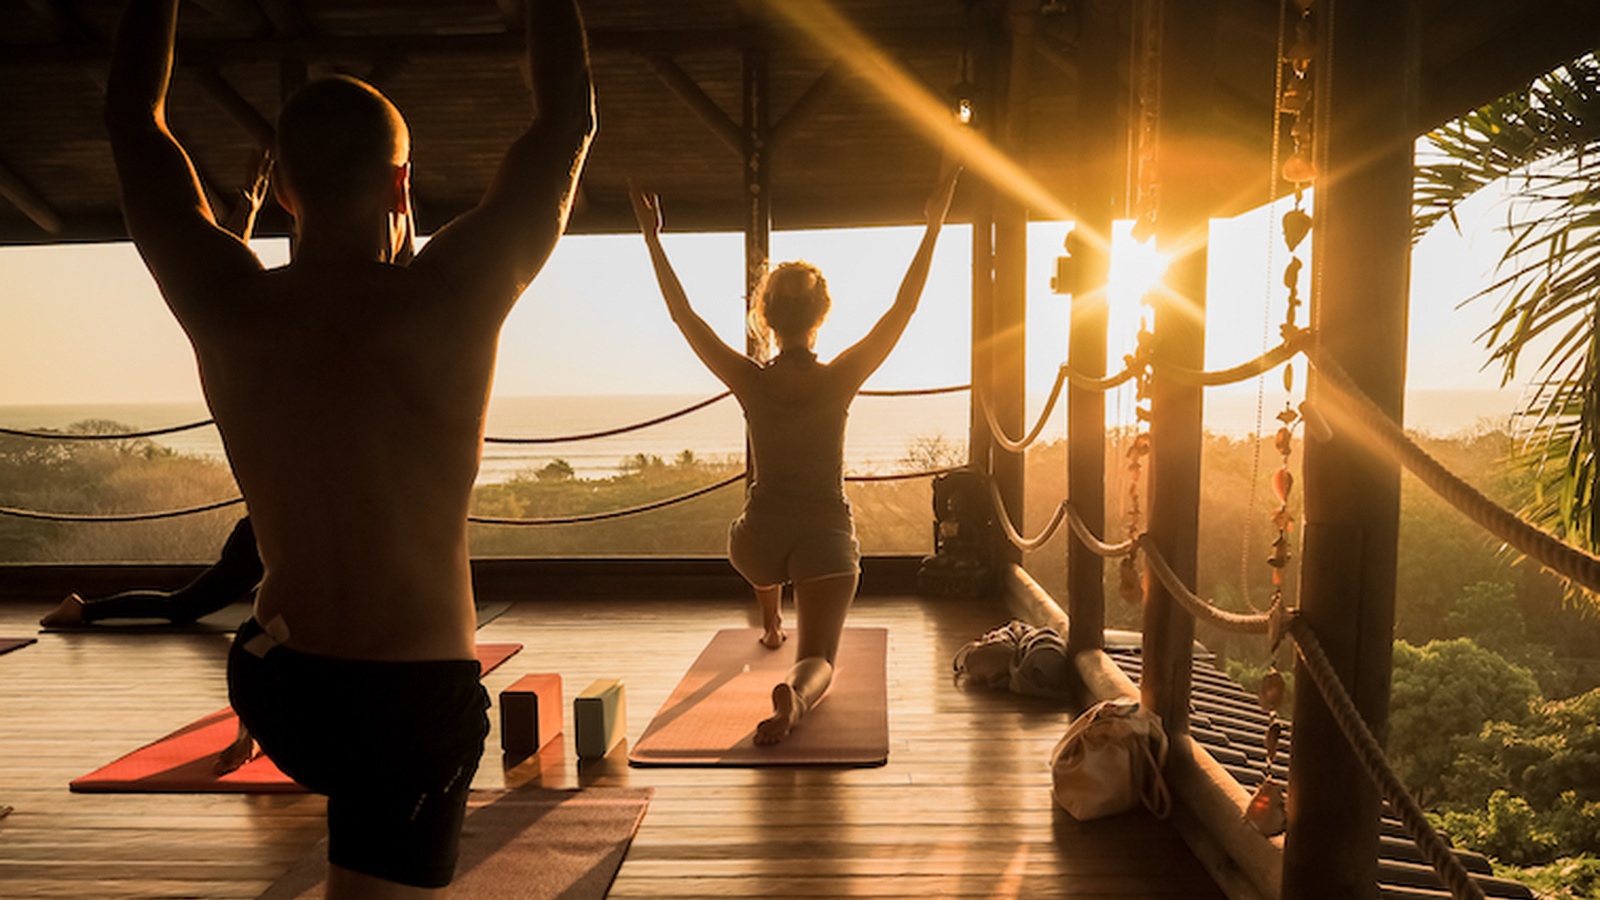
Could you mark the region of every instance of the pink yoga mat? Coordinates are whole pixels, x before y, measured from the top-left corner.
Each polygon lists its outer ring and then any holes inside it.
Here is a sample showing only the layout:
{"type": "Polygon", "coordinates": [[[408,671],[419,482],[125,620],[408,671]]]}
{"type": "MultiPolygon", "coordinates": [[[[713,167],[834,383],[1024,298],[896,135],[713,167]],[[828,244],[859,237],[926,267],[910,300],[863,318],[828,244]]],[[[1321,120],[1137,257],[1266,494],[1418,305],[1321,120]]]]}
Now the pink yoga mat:
{"type": "MultiPolygon", "coordinates": [[[[167,792],[190,793],[219,792],[261,793],[304,792],[304,788],[293,781],[262,755],[231,772],[220,776],[213,771],[216,756],[234,741],[239,721],[231,708],[224,708],[69,783],[74,792],[167,792]]],[[[477,644],[478,658],[485,675],[523,648],[520,643],[477,644]]]]}
{"type": "Polygon", "coordinates": [[[664,703],[628,757],[635,766],[875,766],[887,763],[888,739],[886,684],[887,630],[880,628],[846,628],[841,640],[834,680],[827,694],[788,737],[776,745],[756,746],[752,740],[756,723],[771,714],[771,689],[784,678],[794,659],[794,639],[775,651],[759,644],[760,629],[729,629],[718,632],[664,703]]]}

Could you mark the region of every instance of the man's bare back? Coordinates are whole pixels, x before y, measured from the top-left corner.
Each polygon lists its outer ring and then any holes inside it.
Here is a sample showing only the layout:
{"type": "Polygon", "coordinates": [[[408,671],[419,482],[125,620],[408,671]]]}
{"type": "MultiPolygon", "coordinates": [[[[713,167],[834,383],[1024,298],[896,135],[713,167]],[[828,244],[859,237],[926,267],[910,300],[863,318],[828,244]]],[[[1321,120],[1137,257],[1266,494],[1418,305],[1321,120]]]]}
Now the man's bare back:
{"type": "Polygon", "coordinates": [[[460,319],[451,285],[426,271],[426,253],[411,270],[378,263],[326,266],[293,264],[282,270],[249,274],[233,287],[234,318],[195,340],[206,395],[223,436],[236,476],[247,497],[267,573],[257,599],[257,617],[264,625],[281,619],[288,628],[283,643],[308,652],[353,659],[472,659],[474,622],[466,538],[467,504],[478,464],[482,419],[494,361],[496,330],[460,319]]]}
{"type": "MultiPolygon", "coordinates": [[[[266,571],[257,602],[258,618],[285,646],[355,660],[471,659],[473,620],[464,517],[481,450],[482,426],[500,325],[561,234],[595,120],[581,25],[570,0],[540,0],[529,5],[529,52],[538,117],[512,148],[480,205],[442,230],[410,261],[409,137],[395,112],[400,139],[387,181],[360,191],[325,190],[284,142],[287,123],[280,123],[278,195],[298,226],[294,262],[281,269],[265,271],[248,247],[214,223],[185,154],[167,130],[161,110],[170,69],[177,0],[134,0],[120,36],[106,103],[129,229],[196,351],[203,386],[250,510],[266,571]]],[[[324,113],[299,131],[341,126],[337,117],[324,113]]]]}
{"type": "Polygon", "coordinates": [[[328,796],[330,899],[434,896],[453,879],[462,815],[488,730],[488,698],[477,677],[466,521],[501,323],[562,234],[595,124],[585,36],[575,0],[527,0],[528,58],[536,116],[508,153],[479,205],[438,232],[413,255],[409,133],[397,109],[373,87],[347,77],[314,81],[286,100],[277,128],[275,194],[296,222],[292,264],[266,271],[246,244],[216,224],[186,153],[166,126],[165,100],[173,66],[178,0],[132,0],[119,31],[107,90],[106,113],[130,234],[195,349],[202,384],[248,507],[265,569],[253,619],[242,625],[229,656],[229,698],[268,756],[297,781],[328,796]],[[385,746],[376,757],[349,747],[385,746]]]}

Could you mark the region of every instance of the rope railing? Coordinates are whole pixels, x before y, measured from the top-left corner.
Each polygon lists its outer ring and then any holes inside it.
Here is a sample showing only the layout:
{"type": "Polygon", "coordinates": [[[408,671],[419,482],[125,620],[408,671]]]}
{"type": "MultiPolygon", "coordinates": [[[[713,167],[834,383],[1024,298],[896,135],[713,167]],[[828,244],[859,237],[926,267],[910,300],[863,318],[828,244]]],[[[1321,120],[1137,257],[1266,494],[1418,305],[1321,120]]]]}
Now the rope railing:
{"type": "Polygon", "coordinates": [[[1362,766],[1395,811],[1406,831],[1456,900],[1483,900],[1485,895],[1449,847],[1432,827],[1418,803],[1404,787],[1390,765],[1381,747],[1348,694],[1310,626],[1302,617],[1294,616],[1287,622],[1287,632],[1294,640],[1306,671],[1362,766]]]}
{"type": "Polygon", "coordinates": [[[865,389],[858,391],[858,396],[889,397],[928,396],[955,393],[970,390],[970,384],[962,384],[931,388],[911,389],[865,389]]]}
{"type": "MultiPolygon", "coordinates": [[[[640,430],[685,416],[732,396],[730,390],[656,417],[622,426],[589,432],[554,436],[528,437],[485,436],[485,443],[524,445],[562,443],[603,438],[640,430]]],[[[58,441],[94,441],[127,440],[162,436],[214,425],[214,419],[208,418],[182,424],[138,431],[101,433],[80,433],[0,427],[0,435],[23,438],[58,441]]],[[[970,385],[960,384],[932,388],[861,390],[859,396],[890,397],[929,396],[956,393],[970,389],[970,385]]]]}
{"type": "Polygon", "coordinates": [[[1138,544],[1150,569],[1166,589],[1169,595],[1176,600],[1197,619],[1203,620],[1223,630],[1235,633],[1267,633],[1272,621],[1272,613],[1241,614],[1222,609],[1201,597],[1187,586],[1170,566],[1149,534],[1145,533],[1138,538],[1138,544]]]}
{"type": "Polygon", "coordinates": [[[1311,364],[1335,390],[1332,395],[1345,403],[1356,419],[1399,463],[1439,496],[1496,538],[1557,574],[1590,591],[1600,593],[1600,558],[1564,542],[1497,504],[1450,471],[1409,438],[1393,420],[1365,394],[1338,362],[1325,352],[1313,351],[1310,355],[1311,364]]]}
{"type": "Polygon", "coordinates": [[[995,512],[995,516],[1009,542],[1025,552],[1031,552],[1048,542],[1067,518],[1067,503],[1064,499],[1054,511],[1050,520],[1038,535],[1032,538],[1023,537],[1013,523],[1000,492],[998,484],[992,480],[988,480],[990,499],[995,512]]]}
{"type": "Polygon", "coordinates": [[[1061,503],[1067,510],[1069,525],[1084,545],[1094,553],[1103,558],[1112,558],[1126,556],[1138,550],[1138,539],[1132,538],[1116,544],[1110,544],[1092,532],[1079,513],[1069,500],[1065,500],[1061,503]]]}
{"type": "Polygon", "coordinates": [[[155,437],[196,429],[213,424],[214,420],[209,418],[188,423],[141,431],[106,433],[82,433],[6,428],[0,427],[0,435],[57,441],[92,441],[125,440],[155,437]]]}
{"type": "Polygon", "coordinates": [[[244,502],[243,496],[236,496],[232,498],[184,508],[153,512],[118,514],[97,514],[48,512],[0,506],[0,516],[40,521],[65,522],[104,522],[109,523],[150,521],[180,517],[217,510],[244,502]]]}
{"type": "Polygon", "coordinates": [[[716,395],[668,413],[646,420],[612,428],[583,433],[555,436],[529,437],[515,437],[485,436],[485,443],[517,445],[531,445],[573,442],[614,436],[640,430],[685,416],[732,396],[732,391],[724,391],[716,395]]]}
{"type": "Polygon", "coordinates": [[[630,516],[668,507],[700,497],[745,480],[747,473],[742,471],[734,475],[714,483],[671,497],[634,506],[602,512],[553,517],[531,518],[518,518],[468,515],[468,521],[476,524],[506,526],[541,526],[589,523],[630,516]]]}
{"type": "Polygon", "coordinates": [[[1254,359],[1226,369],[1210,371],[1192,369],[1174,364],[1156,362],[1156,372],[1187,384],[1203,386],[1217,386],[1241,382],[1261,375],[1286,362],[1302,351],[1309,342],[1310,331],[1298,330],[1286,336],[1280,344],[1254,359]]]}

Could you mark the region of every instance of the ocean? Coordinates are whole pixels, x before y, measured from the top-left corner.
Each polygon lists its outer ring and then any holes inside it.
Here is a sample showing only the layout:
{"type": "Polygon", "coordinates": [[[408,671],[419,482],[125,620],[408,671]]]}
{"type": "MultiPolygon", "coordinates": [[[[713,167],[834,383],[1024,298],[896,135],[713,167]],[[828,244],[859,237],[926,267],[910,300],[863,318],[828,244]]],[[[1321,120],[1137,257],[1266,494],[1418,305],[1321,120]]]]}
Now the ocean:
{"type": "MultiPolygon", "coordinates": [[[[478,483],[498,483],[540,468],[559,458],[569,464],[580,478],[601,478],[617,474],[640,453],[670,462],[686,450],[705,460],[742,456],[744,445],[742,415],[731,397],[670,421],[620,435],[548,444],[486,444],[478,483]]],[[[858,397],[852,408],[846,446],[846,465],[851,474],[882,474],[912,469],[907,457],[925,458],[930,445],[941,446],[958,457],[964,456],[969,414],[967,393],[909,397],[858,397]]],[[[490,437],[561,437],[607,430],[659,417],[707,399],[707,395],[499,396],[491,401],[487,423],[490,437]]],[[[88,419],[108,420],[142,431],[208,418],[202,402],[185,403],[37,405],[0,406],[0,427],[58,430],[88,419]]],[[[1407,395],[1408,427],[1443,436],[1487,426],[1504,426],[1517,399],[1514,392],[1471,390],[1428,390],[1407,395]]],[[[1242,437],[1257,430],[1256,391],[1234,389],[1207,394],[1206,421],[1208,430],[1242,437]]],[[[184,454],[225,459],[217,431],[210,426],[155,438],[155,442],[184,454]]],[[[1059,439],[1064,433],[1064,411],[1058,407],[1040,440],[1059,439]]],[[[1269,390],[1261,402],[1268,428],[1283,399],[1269,390]]],[[[1040,410],[1031,411],[1029,426],[1040,410]]]]}

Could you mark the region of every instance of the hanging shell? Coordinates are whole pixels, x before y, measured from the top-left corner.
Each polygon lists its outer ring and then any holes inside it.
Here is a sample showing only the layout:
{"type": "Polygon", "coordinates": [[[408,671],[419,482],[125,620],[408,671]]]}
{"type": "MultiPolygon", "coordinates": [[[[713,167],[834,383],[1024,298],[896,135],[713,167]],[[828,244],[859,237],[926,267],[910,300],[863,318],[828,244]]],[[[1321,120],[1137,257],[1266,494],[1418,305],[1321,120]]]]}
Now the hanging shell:
{"type": "Polygon", "coordinates": [[[1259,689],[1258,698],[1263,710],[1270,712],[1274,711],[1281,707],[1286,695],[1286,682],[1282,674],[1274,667],[1265,674],[1259,689]]]}
{"type": "Polygon", "coordinates": [[[1280,747],[1282,735],[1282,721],[1274,719],[1268,726],[1265,737],[1265,749],[1268,763],[1275,762],[1280,747]]]}
{"type": "Polygon", "coordinates": [[[1292,492],[1294,481],[1293,475],[1285,468],[1280,468],[1274,472],[1272,479],[1273,490],[1280,503],[1287,503],[1292,492]]]}
{"type": "Polygon", "coordinates": [[[1290,456],[1292,451],[1292,432],[1287,426],[1278,428],[1274,440],[1274,447],[1276,452],[1281,456],[1286,458],[1290,456]]]}
{"type": "Polygon", "coordinates": [[[1119,594],[1123,600],[1131,604],[1141,603],[1144,597],[1144,590],[1139,570],[1132,554],[1122,558],[1119,568],[1119,594]]]}
{"type": "Polygon", "coordinates": [[[1286,266],[1284,271],[1283,282],[1284,286],[1292,291],[1297,291],[1299,280],[1299,276],[1303,266],[1302,261],[1297,257],[1293,257],[1286,266]]]}
{"type": "Polygon", "coordinates": [[[1284,163],[1282,173],[1284,179],[1298,184],[1315,181],[1317,174],[1316,167],[1302,154],[1297,152],[1289,157],[1284,163]]]}
{"type": "Polygon", "coordinates": [[[1288,249],[1293,252],[1308,234],[1312,226],[1312,218],[1301,209],[1295,208],[1285,213],[1282,220],[1284,239],[1288,249]]]}
{"type": "Polygon", "coordinates": [[[1260,784],[1246,807],[1244,818],[1257,832],[1266,837],[1273,837],[1283,833],[1287,823],[1286,806],[1282,785],[1273,779],[1269,778],[1260,784]]]}

